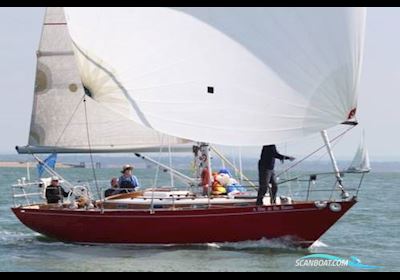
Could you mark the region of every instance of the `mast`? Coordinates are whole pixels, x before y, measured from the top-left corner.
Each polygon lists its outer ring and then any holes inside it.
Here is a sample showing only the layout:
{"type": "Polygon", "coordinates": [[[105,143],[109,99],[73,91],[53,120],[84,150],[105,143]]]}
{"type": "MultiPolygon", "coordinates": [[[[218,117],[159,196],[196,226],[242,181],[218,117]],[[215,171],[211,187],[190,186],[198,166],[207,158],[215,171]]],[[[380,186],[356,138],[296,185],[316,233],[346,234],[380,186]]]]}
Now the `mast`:
{"type": "Polygon", "coordinates": [[[346,192],[345,191],[343,186],[343,182],[339,168],[334,154],[328,134],[326,130],[323,130],[321,133],[323,139],[327,149],[328,153],[330,157],[331,161],[334,171],[335,175],[337,179],[338,186],[342,192],[342,198],[348,198],[349,196],[350,195],[346,192]]]}
{"type": "Polygon", "coordinates": [[[193,147],[193,150],[195,158],[196,177],[200,180],[200,184],[203,188],[207,187],[207,194],[210,198],[213,179],[212,174],[211,157],[210,153],[211,147],[208,143],[198,143],[198,145],[193,147]]]}
{"type": "Polygon", "coordinates": [[[31,179],[30,170],[30,165],[28,161],[26,166],[27,174],[27,179],[29,183],[31,179]]]}
{"type": "Polygon", "coordinates": [[[212,182],[212,171],[211,160],[210,149],[210,145],[206,143],[201,143],[200,147],[201,157],[205,167],[207,169],[208,175],[209,195],[210,193],[212,182]]]}

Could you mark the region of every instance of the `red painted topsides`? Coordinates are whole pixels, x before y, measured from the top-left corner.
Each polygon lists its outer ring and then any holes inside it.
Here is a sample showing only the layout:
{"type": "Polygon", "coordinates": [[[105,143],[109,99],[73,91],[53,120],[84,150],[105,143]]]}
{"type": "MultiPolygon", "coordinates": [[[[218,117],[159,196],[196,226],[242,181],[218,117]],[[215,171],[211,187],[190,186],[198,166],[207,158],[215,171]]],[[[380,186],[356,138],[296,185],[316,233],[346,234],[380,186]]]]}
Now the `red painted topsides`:
{"type": "Polygon", "coordinates": [[[251,207],[238,207],[184,210],[156,210],[152,212],[148,210],[103,210],[72,210],[68,209],[48,210],[35,209],[31,207],[12,208],[13,212],[26,226],[39,233],[65,242],[84,243],[137,244],[185,244],[219,242],[232,242],[289,237],[295,242],[307,247],[317,240],[356,203],[355,198],[351,201],[339,202],[333,206],[339,206],[339,211],[329,204],[325,207],[319,208],[312,202],[299,204],[275,206],[251,207]]]}

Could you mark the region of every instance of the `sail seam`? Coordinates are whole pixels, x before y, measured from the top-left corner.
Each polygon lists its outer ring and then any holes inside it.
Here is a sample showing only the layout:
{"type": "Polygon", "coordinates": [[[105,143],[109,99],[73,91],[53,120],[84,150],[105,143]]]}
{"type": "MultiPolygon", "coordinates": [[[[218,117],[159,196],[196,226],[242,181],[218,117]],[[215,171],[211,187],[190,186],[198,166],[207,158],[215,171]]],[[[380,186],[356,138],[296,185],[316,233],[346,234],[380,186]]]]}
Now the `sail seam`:
{"type": "Polygon", "coordinates": [[[38,51],[37,54],[38,57],[55,56],[72,56],[75,54],[71,51],[65,52],[54,52],[38,51]]]}
{"type": "Polygon", "coordinates": [[[67,23],[44,23],[45,26],[52,26],[63,25],[67,25],[67,23]]]}

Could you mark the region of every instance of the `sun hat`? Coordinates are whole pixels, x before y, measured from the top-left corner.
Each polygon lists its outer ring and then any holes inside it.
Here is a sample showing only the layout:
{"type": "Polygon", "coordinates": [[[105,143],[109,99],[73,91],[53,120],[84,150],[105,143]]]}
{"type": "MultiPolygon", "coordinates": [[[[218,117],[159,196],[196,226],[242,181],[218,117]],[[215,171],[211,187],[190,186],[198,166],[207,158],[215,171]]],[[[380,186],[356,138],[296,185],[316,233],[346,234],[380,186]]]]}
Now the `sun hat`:
{"type": "Polygon", "coordinates": [[[127,170],[133,170],[134,169],[133,166],[129,165],[124,165],[122,169],[121,173],[123,173],[127,170]]]}

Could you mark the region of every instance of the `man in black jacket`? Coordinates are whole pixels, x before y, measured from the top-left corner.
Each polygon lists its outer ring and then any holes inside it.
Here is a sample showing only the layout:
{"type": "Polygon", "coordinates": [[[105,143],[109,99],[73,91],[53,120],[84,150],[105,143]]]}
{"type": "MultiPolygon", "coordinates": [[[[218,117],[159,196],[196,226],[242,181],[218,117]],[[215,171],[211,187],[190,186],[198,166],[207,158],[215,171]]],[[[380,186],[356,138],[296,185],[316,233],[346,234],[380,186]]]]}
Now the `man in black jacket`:
{"type": "Polygon", "coordinates": [[[117,190],[119,189],[118,179],[116,178],[112,178],[110,183],[111,187],[105,191],[104,196],[105,198],[116,195],[121,193],[125,193],[126,191],[122,190],[124,191],[117,190]]]}
{"type": "Polygon", "coordinates": [[[62,202],[64,197],[68,197],[69,193],[64,190],[60,185],[59,183],[59,179],[57,177],[53,177],[51,183],[51,185],[46,188],[46,195],[47,203],[50,204],[56,204],[60,202],[62,202]]]}
{"type": "Polygon", "coordinates": [[[269,190],[271,200],[271,204],[276,204],[276,196],[278,188],[276,177],[274,170],[275,166],[275,159],[280,159],[283,163],[286,159],[292,161],[296,159],[293,157],[285,156],[280,154],[277,150],[275,145],[269,145],[263,147],[261,156],[260,160],[258,164],[259,172],[259,187],[257,201],[257,205],[259,206],[263,205],[263,199],[267,191],[269,190]],[[271,183],[272,188],[268,188],[271,183]]]}

